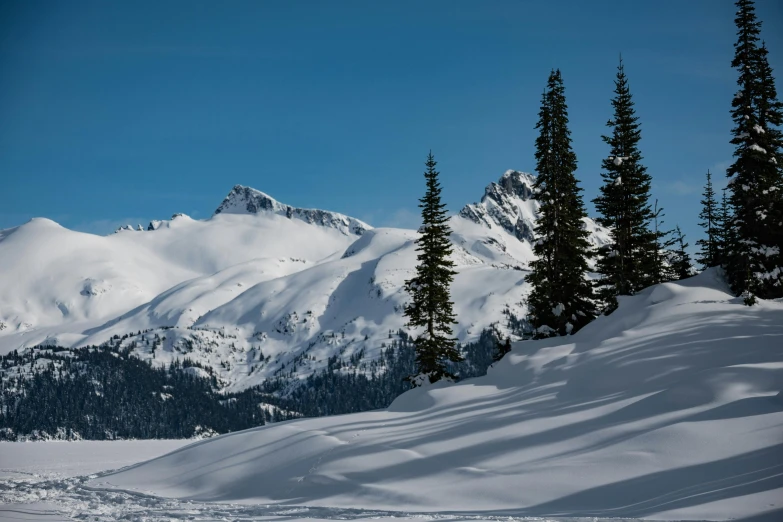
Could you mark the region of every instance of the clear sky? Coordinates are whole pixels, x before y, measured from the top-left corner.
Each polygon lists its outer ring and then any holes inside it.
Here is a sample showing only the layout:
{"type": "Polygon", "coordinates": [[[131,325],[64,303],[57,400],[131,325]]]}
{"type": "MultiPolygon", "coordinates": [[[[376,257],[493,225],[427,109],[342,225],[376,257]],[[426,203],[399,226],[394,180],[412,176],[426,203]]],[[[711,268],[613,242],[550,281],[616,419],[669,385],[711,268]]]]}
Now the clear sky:
{"type": "MultiPolygon", "coordinates": [[[[533,171],[534,126],[541,94],[551,67],[562,69],[580,178],[588,202],[598,193],[600,160],[609,153],[600,136],[606,129],[618,56],[622,52],[642,127],[641,149],[669,226],[679,222],[693,243],[698,236],[698,200],[708,167],[721,182],[732,155],[729,109],[737,76],[730,67],[735,37],[733,2],[725,0],[585,1],[231,1],[0,1],[0,229],[17,225],[34,216],[45,216],[78,230],[107,234],[123,223],[140,223],[181,212],[206,219],[234,184],[246,184],[291,205],[340,211],[379,226],[416,226],[426,153],[432,149],[440,165],[445,200],[453,212],[482,196],[484,187],[510,168],[533,171]]],[[[783,1],[756,1],[780,91],[783,87],[783,1]]]]}

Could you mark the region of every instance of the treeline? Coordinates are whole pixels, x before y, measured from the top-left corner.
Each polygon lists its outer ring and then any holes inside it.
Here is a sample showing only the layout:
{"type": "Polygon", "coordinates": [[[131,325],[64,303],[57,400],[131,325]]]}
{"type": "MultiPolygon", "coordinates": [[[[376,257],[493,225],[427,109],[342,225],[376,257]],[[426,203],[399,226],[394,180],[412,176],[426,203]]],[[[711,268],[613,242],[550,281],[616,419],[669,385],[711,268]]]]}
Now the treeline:
{"type": "MultiPolygon", "coordinates": [[[[536,338],[574,334],[601,314],[610,314],[618,307],[618,296],[633,295],[654,284],[686,278],[694,273],[685,238],[679,227],[665,228],[662,208],[651,197],[652,178],[644,165],[640,148],[641,126],[621,57],[616,73],[607,132],[601,137],[609,149],[601,165],[602,186],[593,202],[598,213],[597,222],[610,229],[610,243],[592,250],[584,223],[587,214],[576,173],[577,157],[573,151],[563,77],[559,69],[551,71],[542,97],[536,129],[535,154],[537,177],[533,189],[540,206],[535,229],[534,260],[526,280],[531,286],[527,319],[536,338]],[[590,277],[590,261],[594,259],[596,277],[590,277]]],[[[735,22],[738,30],[732,67],[738,71],[738,90],[732,102],[734,162],[728,170],[728,194],[717,204],[709,172],[699,219],[708,236],[697,243],[701,248],[698,260],[703,267],[722,266],[732,290],[750,306],[757,298],[783,298],[783,135],[779,128],[783,122],[783,105],[779,102],[765,44],[760,41],[761,22],[756,19],[753,0],[738,0],[735,22]]],[[[425,164],[426,193],[420,200],[422,224],[417,242],[418,262],[415,276],[404,284],[412,300],[405,308],[408,327],[416,331],[416,367],[408,378],[414,387],[454,377],[449,368],[462,360],[451,331],[456,321],[449,290],[455,274],[448,222],[436,165],[431,151],[425,164]]]]}
{"type": "Polygon", "coordinates": [[[92,347],[73,350],[47,347],[21,353],[14,352],[0,359],[0,439],[39,438],[85,439],[182,438],[230,432],[264,424],[264,413],[253,393],[218,394],[215,377],[209,375],[209,370],[187,360],[162,368],[156,368],[132,355],[130,349],[119,350],[111,347],[92,347]]]}
{"type": "MultiPolygon", "coordinates": [[[[209,368],[187,359],[160,368],[134,356],[130,348],[119,349],[115,344],[75,349],[46,346],[0,357],[0,440],[55,439],[73,440],[78,439],[104,440],[119,439],[182,438],[216,435],[294,418],[358,412],[387,407],[398,395],[411,388],[405,379],[414,369],[414,344],[401,330],[376,359],[368,359],[363,352],[344,361],[336,356],[329,359],[327,367],[301,380],[295,377],[279,377],[238,393],[220,393],[220,383],[209,368]]],[[[487,329],[478,341],[459,347],[466,359],[449,369],[460,379],[483,375],[491,363],[497,340],[495,332],[487,329]]]]}
{"type": "MultiPolygon", "coordinates": [[[[591,249],[582,223],[586,213],[575,171],[578,162],[572,149],[563,79],[559,70],[552,71],[540,105],[535,154],[538,177],[534,189],[541,205],[536,228],[535,260],[527,280],[533,288],[528,301],[529,320],[537,337],[573,334],[600,314],[610,314],[617,306],[617,296],[635,294],[652,285],[689,277],[693,272],[688,245],[678,225],[672,230],[663,226],[663,211],[651,197],[652,178],[644,165],[640,148],[641,126],[621,58],[615,78],[608,132],[602,137],[609,150],[601,165],[602,186],[593,202],[598,213],[597,222],[610,229],[611,242],[595,251],[591,249]],[[588,281],[588,261],[594,258],[598,279],[588,281]]],[[[765,45],[759,41],[761,23],[756,18],[752,0],[737,1],[735,57],[731,64],[738,72],[739,89],[732,102],[734,162],[727,170],[728,186],[719,205],[709,171],[699,218],[707,237],[697,242],[700,249],[697,260],[703,268],[722,266],[732,290],[750,306],[759,298],[783,297],[783,139],[779,128],[783,120],[783,107],[778,99],[765,45]]]]}
{"type": "MultiPolygon", "coordinates": [[[[415,342],[401,329],[392,341],[381,349],[379,357],[372,359],[365,358],[361,352],[348,365],[336,356],[329,359],[327,368],[309,376],[303,381],[280,378],[266,381],[258,389],[271,398],[267,399],[288,414],[282,413],[274,420],[282,420],[299,414],[310,417],[350,413],[385,408],[397,397],[411,388],[408,378],[416,369],[415,342]]],[[[477,341],[458,346],[458,350],[462,355],[462,361],[446,365],[449,371],[458,381],[483,375],[494,361],[493,356],[497,350],[498,336],[494,330],[488,329],[483,331],[477,341]]]]}

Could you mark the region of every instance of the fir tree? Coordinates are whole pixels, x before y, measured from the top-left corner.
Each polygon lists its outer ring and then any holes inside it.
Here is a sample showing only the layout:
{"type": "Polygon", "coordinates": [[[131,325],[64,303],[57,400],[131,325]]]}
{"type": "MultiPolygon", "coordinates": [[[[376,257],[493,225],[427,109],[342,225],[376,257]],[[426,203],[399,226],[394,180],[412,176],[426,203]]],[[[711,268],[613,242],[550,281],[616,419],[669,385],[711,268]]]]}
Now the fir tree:
{"type": "Polygon", "coordinates": [[[735,55],[731,65],[738,70],[738,91],[733,100],[731,113],[734,123],[732,143],[735,147],[734,162],[728,169],[730,195],[729,200],[733,213],[730,219],[724,263],[730,285],[735,293],[770,298],[783,296],[783,264],[780,250],[781,196],[783,181],[781,174],[781,134],[777,128],[781,123],[781,106],[778,101],[771,69],[768,62],[766,46],[758,46],[761,23],[756,19],[753,0],[738,0],[735,22],[738,28],[735,55]]]}
{"type": "Polygon", "coordinates": [[[602,138],[610,147],[610,155],[603,160],[601,176],[604,182],[594,202],[599,213],[598,222],[610,228],[612,243],[599,250],[596,269],[602,277],[596,282],[599,297],[604,304],[604,311],[608,313],[616,309],[616,295],[632,295],[654,282],[657,256],[656,235],[649,229],[653,214],[649,203],[651,182],[651,177],[641,163],[642,156],[638,147],[642,134],[621,59],[615,82],[615,95],[611,102],[614,112],[613,118],[606,125],[611,128],[611,134],[602,138]]]}
{"type": "Polygon", "coordinates": [[[761,227],[762,235],[760,241],[767,251],[762,253],[767,259],[762,262],[766,271],[759,273],[765,288],[764,293],[766,297],[783,297],[783,132],[779,129],[783,122],[783,104],[778,100],[773,73],[768,61],[768,50],[762,41],[758,62],[758,71],[759,91],[757,97],[757,105],[759,124],[757,135],[759,147],[767,153],[762,163],[759,174],[762,187],[757,215],[765,225],[761,227]]]}
{"type": "Polygon", "coordinates": [[[718,231],[716,230],[718,215],[718,204],[715,198],[715,194],[712,183],[709,169],[707,172],[707,179],[701,201],[702,209],[699,215],[700,220],[699,224],[704,230],[706,234],[706,238],[698,240],[696,243],[700,248],[697,260],[705,269],[719,264],[718,241],[718,231]]]}
{"type": "Polygon", "coordinates": [[[717,257],[716,262],[716,266],[724,266],[727,255],[731,225],[731,213],[727,196],[727,187],[722,190],[722,196],[720,205],[717,211],[715,234],[716,238],[717,257]]]}
{"type": "Polygon", "coordinates": [[[502,359],[505,355],[511,351],[511,342],[508,336],[502,344],[499,340],[496,343],[496,349],[493,355],[493,361],[496,362],[502,359]]]}
{"type": "Polygon", "coordinates": [[[677,224],[674,234],[674,241],[677,248],[671,252],[670,261],[671,270],[676,279],[680,280],[693,276],[691,259],[687,251],[689,244],[685,240],[685,236],[677,224]]]}
{"type": "Polygon", "coordinates": [[[417,241],[418,263],[415,277],[405,282],[405,288],[412,298],[412,302],[405,307],[405,315],[408,319],[408,326],[414,328],[424,328],[424,332],[415,339],[417,374],[408,377],[414,387],[435,382],[443,378],[454,378],[446,369],[446,361],[458,362],[463,359],[455,346],[456,341],[452,336],[452,324],[456,323],[450,296],[450,286],[456,273],[450,257],[452,250],[446,207],[441,201],[441,186],[438,179],[439,172],[435,170],[436,162],[431,152],[427,158],[425,175],[426,193],[420,200],[422,220],[421,234],[417,241]]]}
{"type": "Polygon", "coordinates": [[[537,238],[534,249],[537,259],[531,263],[532,272],[526,277],[532,288],[528,301],[529,317],[538,337],[575,333],[596,316],[592,287],[586,277],[588,269],[587,259],[592,255],[583,219],[586,215],[580,189],[574,174],[578,162],[572,149],[562,75],[558,69],[550,74],[536,127],[540,131],[536,143],[537,178],[533,188],[541,204],[535,231],[537,238]]]}
{"type": "Polygon", "coordinates": [[[670,262],[671,253],[668,249],[675,244],[677,238],[671,237],[673,230],[666,230],[663,228],[664,220],[663,208],[658,206],[658,202],[656,199],[652,215],[653,219],[653,228],[652,232],[655,242],[655,247],[652,254],[650,266],[652,275],[650,283],[657,284],[673,280],[678,278],[670,262]]]}

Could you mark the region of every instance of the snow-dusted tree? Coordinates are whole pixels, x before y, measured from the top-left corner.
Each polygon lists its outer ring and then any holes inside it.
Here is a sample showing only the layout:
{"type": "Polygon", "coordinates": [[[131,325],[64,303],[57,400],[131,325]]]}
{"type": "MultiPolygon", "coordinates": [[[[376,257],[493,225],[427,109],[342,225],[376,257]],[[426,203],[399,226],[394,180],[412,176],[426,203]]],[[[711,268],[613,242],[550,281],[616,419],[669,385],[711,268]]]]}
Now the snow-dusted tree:
{"type": "Polygon", "coordinates": [[[718,205],[712,183],[711,178],[711,172],[707,170],[707,178],[701,202],[702,209],[699,215],[700,220],[699,224],[705,231],[706,237],[696,242],[700,249],[698,255],[697,260],[705,269],[719,264],[718,242],[717,231],[718,205]]]}
{"type": "Polygon", "coordinates": [[[759,90],[757,98],[757,108],[759,116],[759,127],[758,140],[760,148],[766,151],[766,161],[762,162],[761,176],[763,183],[757,217],[767,225],[762,227],[763,231],[762,244],[766,245],[764,255],[767,259],[763,263],[765,271],[760,274],[762,281],[762,296],[770,298],[783,297],[783,133],[780,128],[783,123],[783,104],[778,100],[773,73],[768,61],[768,51],[763,41],[759,54],[758,68],[759,90]]]}
{"type": "Polygon", "coordinates": [[[654,214],[649,203],[651,183],[651,177],[641,163],[642,157],[638,146],[641,138],[640,127],[621,58],[615,82],[615,95],[611,102],[614,112],[613,117],[606,125],[611,128],[611,134],[602,138],[610,147],[610,155],[603,160],[601,176],[604,182],[594,203],[599,214],[597,222],[611,228],[611,244],[599,249],[596,269],[602,277],[596,282],[597,292],[607,314],[617,307],[616,295],[632,295],[654,282],[657,254],[656,237],[649,227],[654,214]]]}
{"type": "Polygon", "coordinates": [[[533,286],[528,301],[529,319],[538,337],[572,334],[596,317],[592,286],[586,278],[588,267],[587,259],[592,255],[583,219],[586,215],[580,188],[574,174],[577,164],[576,156],[572,149],[562,75],[559,70],[551,72],[543,97],[537,125],[539,132],[536,142],[537,177],[533,188],[541,205],[535,231],[537,239],[534,248],[537,259],[531,263],[531,272],[525,279],[533,286]]]}
{"type": "Polygon", "coordinates": [[[425,329],[415,338],[417,373],[408,377],[414,387],[438,381],[443,378],[454,378],[446,369],[445,361],[460,362],[462,358],[456,346],[451,325],[456,323],[450,293],[450,286],[455,275],[454,264],[450,257],[452,250],[446,207],[441,200],[441,186],[438,179],[439,172],[435,170],[436,162],[431,152],[425,165],[426,194],[419,200],[422,218],[421,236],[416,240],[418,255],[418,263],[415,277],[405,282],[405,288],[413,300],[405,308],[405,315],[408,319],[408,327],[425,329]]]}
{"type": "Polygon", "coordinates": [[[679,280],[684,279],[693,275],[693,269],[690,256],[687,251],[689,245],[685,240],[685,236],[677,224],[674,234],[674,241],[675,249],[670,252],[669,263],[674,277],[679,280]]]}
{"type": "Polygon", "coordinates": [[[783,219],[781,204],[783,181],[781,170],[781,135],[778,128],[781,124],[781,106],[778,100],[771,69],[767,57],[768,51],[764,45],[758,46],[761,22],[757,20],[752,0],[740,0],[736,3],[738,10],[735,20],[738,30],[734,58],[731,65],[739,71],[738,90],[733,100],[731,113],[734,123],[732,143],[735,147],[734,162],[728,169],[731,208],[733,212],[729,222],[728,240],[724,265],[730,285],[737,294],[754,295],[765,298],[783,297],[783,262],[781,258],[781,226],[783,219]]]}

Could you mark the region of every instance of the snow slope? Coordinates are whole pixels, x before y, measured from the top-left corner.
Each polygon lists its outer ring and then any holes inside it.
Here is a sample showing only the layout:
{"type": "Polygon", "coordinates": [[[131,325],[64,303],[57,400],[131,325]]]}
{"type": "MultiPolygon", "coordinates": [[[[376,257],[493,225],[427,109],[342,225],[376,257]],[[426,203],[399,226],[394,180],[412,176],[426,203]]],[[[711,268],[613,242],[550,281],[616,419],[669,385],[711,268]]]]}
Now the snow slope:
{"type": "MultiPolygon", "coordinates": [[[[0,353],[42,343],[69,346],[97,345],[116,335],[135,334],[125,344],[136,343],[138,355],[162,365],[184,356],[213,367],[227,388],[238,389],[259,383],[283,371],[306,375],[325,366],[330,356],[364,353],[365,359],[376,357],[390,334],[404,327],[403,307],[408,298],[402,287],[416,267],[415,230],[377,229],[339,213],[290,207],[253,188],[235,186],[210,219],[198,221],[179,214],[169,221],[154,221],[142,232],[129,227],[107,237],[72,232],[48,220],[37,219],[15,229],[0,232],[0,353]],[[165,338],[160,349],[152,350],[154,337],[165,338]]],[[[525,317],[526,269],[533,256],[531,240],[539,205],[533,197],[534,175],[508,170],[496,183],[489,184],[480,202],[468,205],[450,221],[457,274],[451,291],[459,321],[454,334],[463,342],[475,340],[485,328],[494,328],[507,336],[507,315],[525,317]]],[[[596,246],[608,241],[607,231],[588,219],[585,224],[596,246]]]]}
{"type": "MultiPolygon", "coordinates": [[[[250,286],[260,278],[281,275],[316,262],[346,248],[358,236],[328,225],[316,225],[269,212],[254,215],[223,213],[201,222],[178,213],[169,221],[155,222],[154,231],[123,231],[106,237],[70,231],[47,219],[37,218],[17,228],[0,231],[0,344],[2,352],[22,346],[30,346],[44,341],[77,344],[84,339],[85,332],[145,304],[165,298],[162,293],[185,281],[192,281],[191,295],[219,294],[228,277],[250,286]],[[229,273],[205,279],[229,268],[229,273]],[[258,275],[259,269],[269,276],[258,275]]],[[[174,325],[177,321],[160,318],[159,323],[174,325]]],[[[225,301],[221,295],[208,304],[215,305],[225,301]]],[[[180,307],[179,316],[187,312],[187,308],[180,307]]]]}
{"type": "Polygon", "coordinates": [[[491,368],[487,376],[450,385],[441,383],[401,395],[388,410],[285,422],[203,441],[131,468],[91,480],[90,488],[131,491],[202,502],[261,503],[463,513],[479,515],[632,517],[719,520],[761,514],[772,520],[783,515],[783,302],[763,302],[749,309],[730,295],[714,269],[687,280],[659,285],[621,301],[619,309],[609,317],[602,317],[572,337],[514,344],[512,353],[491,368]]]}

